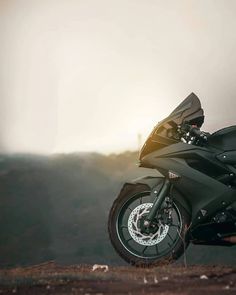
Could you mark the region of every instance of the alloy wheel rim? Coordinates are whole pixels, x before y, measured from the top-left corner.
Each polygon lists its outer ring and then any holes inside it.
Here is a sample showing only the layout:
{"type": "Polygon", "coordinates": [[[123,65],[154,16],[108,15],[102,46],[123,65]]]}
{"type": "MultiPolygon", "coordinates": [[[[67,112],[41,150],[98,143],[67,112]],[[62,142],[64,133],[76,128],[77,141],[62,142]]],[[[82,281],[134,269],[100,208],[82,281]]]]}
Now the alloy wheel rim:
{"type": "Polygon", "coordinates": [[[128,221],[128,230],[130,234],[130,235],[133,239],[134,240],[141,245],[150,246],[156,245],[157,244],[161,242],[166,236],[168,232],[169,228],[169,226],[164,224],[160,222],[157,230],[155,233],[147,235],[141,232],[140,226],[139,224],[142,217],[148,214],[153,204],[151,203],[146,203],[139,205],[134,208],[134,209],[130,214],[128,221]]]}
{"type": "Polygon", "coordinates": [[[175,216],[175,221],[178,224],[174,224],[168,227],[162,237],[158,239],[158,242],[153,243],[149,245],[142,243],[138,243],[132,236],[129,230],[128,220],[135,208],[139,205],[153,203],[152,201],[143,202],[139,200],[146,198],[150,198],[150,191],[145,191],[147,192],[138,193],[134,195],[122,205],[118,213],[116,221],[116,230],[119,240],[124,248],[131,254],[139,258],[146,259],[157,259],[166,255],[170,252],[173,252],[174,247],[181,237],[180,236],[182,229],[182,221],[180,213],[177,205],[173,202],[173,212],[175,216]],[[171,232],[173,233],[173,228],[176,228],[175,236],[171,236],[171,232]],[[123,220],[125,215],[127,215],[126,221],[123,220]],[[152,254],[149,249],[154,249],[152,254]],[[167,243],[166,244],[163,250],[163,244],[167,243]],[[136,201],[136,205],[132,207],[132,206],[136,201]]]}

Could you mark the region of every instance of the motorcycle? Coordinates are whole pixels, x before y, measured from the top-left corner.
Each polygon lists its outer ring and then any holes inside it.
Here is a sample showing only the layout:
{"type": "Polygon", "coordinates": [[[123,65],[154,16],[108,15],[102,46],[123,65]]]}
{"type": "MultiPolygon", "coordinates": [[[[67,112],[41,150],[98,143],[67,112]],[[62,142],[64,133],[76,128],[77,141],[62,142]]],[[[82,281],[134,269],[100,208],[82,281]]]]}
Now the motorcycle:
{"type": "Polygon", "coordinates": [[[140,167],[155,169],[159,172],[157,176],[147,176],[125,183],[118,196],[114,202],[110,211],[108,223],[108,229],[111,242],[118,254],[127,262],[136,266],[149,267],[171,263],[178,259],[185,251],[190,243],[196,244],[218,246],[233,246],[236,242],[236,126],[227,127],[212,134],[206,133],[200,130],[204,122],[204,113],[199,98],[192,92],[168,117],[156,125],[144,144],[139,155],[140,167]]]}

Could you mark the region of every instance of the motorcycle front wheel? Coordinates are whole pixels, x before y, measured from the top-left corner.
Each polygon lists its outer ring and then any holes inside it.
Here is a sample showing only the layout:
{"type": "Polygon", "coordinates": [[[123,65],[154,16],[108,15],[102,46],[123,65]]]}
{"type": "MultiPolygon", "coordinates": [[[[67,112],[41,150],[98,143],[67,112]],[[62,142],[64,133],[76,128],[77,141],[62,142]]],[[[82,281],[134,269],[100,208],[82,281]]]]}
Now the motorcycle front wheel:
{"type": "Polygon", "coordinates": [[[151,199],[150,190],[146,185],[138,184],[129,184],[124,186],[116,200],[114,202],[110,211],[108,223],[108,229],[111,242],[116,251],[124,260],[133,265],[143,267],[150,267],[160,265],[168,264],[178,259],[184,252],[188,246],[188,242],[185,237],[186,231],[190,221],[190,217],[186,210],[176,201],[174,201],[171,210],[171,223],[164,223],[162,219],[157,219],[148,233],[142,231],[143,222],[153,204],[154,200],[151,199]]]}

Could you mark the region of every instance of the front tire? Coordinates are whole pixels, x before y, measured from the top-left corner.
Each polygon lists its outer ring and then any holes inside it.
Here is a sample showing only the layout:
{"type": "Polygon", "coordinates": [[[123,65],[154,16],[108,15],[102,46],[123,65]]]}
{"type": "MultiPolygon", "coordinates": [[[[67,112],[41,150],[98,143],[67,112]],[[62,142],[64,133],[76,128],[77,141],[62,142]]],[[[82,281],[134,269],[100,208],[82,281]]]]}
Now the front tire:
{"type": "Polygon", "coordinates": [[[186,230],[190,221],[190,216],[182,206],[176,201],[174,200],[172,212],[174,225],[169,225],[159,222],[157,227],[149,234],[142,234],[140,230],[142,219],[149,211],[148,211],[154,200],[151,200],[149,187],[142,184],[126,184],[122,189],[118,197],[114,202],[110,211],[108,223],[108,229],[111,242],[116,251],[124,260],[133,265],[144,267],[150,267],[159,265],[168,264],[178,259],[184,252],[188,246],[188,242],[185,238],[186,230]]]}

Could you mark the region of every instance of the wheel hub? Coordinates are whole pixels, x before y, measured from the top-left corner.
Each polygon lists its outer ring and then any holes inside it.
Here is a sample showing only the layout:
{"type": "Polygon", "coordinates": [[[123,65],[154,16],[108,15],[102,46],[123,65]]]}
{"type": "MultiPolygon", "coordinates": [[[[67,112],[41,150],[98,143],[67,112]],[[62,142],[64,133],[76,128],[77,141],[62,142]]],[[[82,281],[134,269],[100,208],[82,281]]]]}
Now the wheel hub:
{"type": "Polygon", "coordinates": [[[135,241],[139,244],[147,246],[150,246],[155,245],[161,242],[166,236],[168,232],[169,228],[169,226],[165,224],[163,224],[159,221],[155,224],[151,225],[147,232],[145,228],[144,223],[145,217],[149,212],[153,204],[151,203],[145,203],[136,207],[131,213],[128,219],[128,230],[130,235],[133,239],[135,241]]]}

